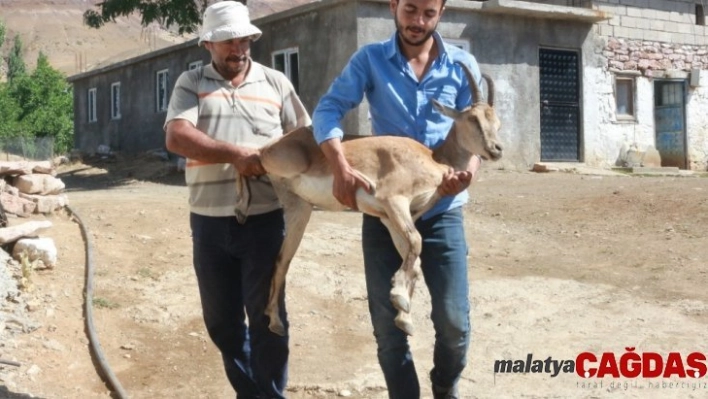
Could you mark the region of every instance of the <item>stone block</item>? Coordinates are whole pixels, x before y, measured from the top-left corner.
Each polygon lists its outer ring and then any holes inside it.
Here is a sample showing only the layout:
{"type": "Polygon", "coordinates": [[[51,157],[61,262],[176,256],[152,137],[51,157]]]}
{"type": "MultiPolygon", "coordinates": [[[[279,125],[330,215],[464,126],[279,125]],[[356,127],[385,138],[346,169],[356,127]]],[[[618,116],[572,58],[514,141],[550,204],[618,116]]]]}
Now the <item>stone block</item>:
{"type": "Polygon", "coordinates": [[[18,261],[21,261],[21,256],[24,252],[27,255],[29,262],[42,262],[36,266],[39,268],[55,268],[57,261],[57,249],[52,238],[46,237],[40,237],[38,238],[23,238],[18,240],[13,247],[13,258],[18,261]]]}
{"type": "Polygon", "coordinates": [[[66,194],[50,195],[40,195],[20,194],[20,197],[32,201],[37,205],[34,212],[40,214],[49,214],[54,212],[62,208],[68,204],[68,198],[66,194]]]}
{"type": "Polygon", "coordinates": [[[0,195],[0,202],[2,206],[6,213],[13,214],[22,217],[29,217],[35,211],[37,204],[32,201],[6,192],[2,192],[0,195]]]}
{"type": "Polygon", "coordinates": [[[58,178],[45,174],[33,174],[31,175],[26,175],[18,176],[13,179],[13,185],[19,189],[21,193],[30,194],[38,194],[43,195],[58,194],[62,192],[66,185],[58,178]]]}
{"type": "Polygon", "coordinates": [[[661,168],[661,156],[658,150],[652,146],[648,146],[645,151],[642,158],[641,166],[651,168],[661,168]]]}

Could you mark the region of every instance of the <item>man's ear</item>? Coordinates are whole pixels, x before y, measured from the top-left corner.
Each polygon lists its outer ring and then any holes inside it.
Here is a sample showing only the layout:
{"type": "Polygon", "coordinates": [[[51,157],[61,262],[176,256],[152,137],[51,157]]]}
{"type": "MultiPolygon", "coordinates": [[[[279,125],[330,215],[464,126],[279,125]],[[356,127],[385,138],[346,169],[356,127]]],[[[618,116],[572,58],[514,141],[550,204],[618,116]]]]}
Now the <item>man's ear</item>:
{"type": "Polygon", "coordinates": [[[442,104],[435,99],[432,99],[433,104],[434,108],[435,108],[444,115],[454,119],[461,113],[454,108],[448,107],[442,104]]]}

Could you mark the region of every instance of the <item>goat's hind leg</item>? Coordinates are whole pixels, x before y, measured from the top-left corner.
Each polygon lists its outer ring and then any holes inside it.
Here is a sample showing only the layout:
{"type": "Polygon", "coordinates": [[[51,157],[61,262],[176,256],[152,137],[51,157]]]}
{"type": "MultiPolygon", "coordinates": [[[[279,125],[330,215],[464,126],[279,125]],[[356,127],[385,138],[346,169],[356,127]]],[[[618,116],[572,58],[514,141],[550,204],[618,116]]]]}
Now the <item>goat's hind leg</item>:
{"type": "Polygon", "coordinates": [[[408,211],[409,205],[404,199],[389,202],[387,209],[388,217],[380,219],[388,229],[394,243],[403,261],[401,266],[392,277],[392,288],[390,292],[390,299],[393,305],[398,311],[395,322],[398,327],[409,335],[413,334],[413,325],[410,313],[411,301],[417,279],[421,274],[419,257],[422,246],[422,240],[408,211]]]}
{"type": "Polygon", "coordinates": [[[277,183],[277,179],[271,178],[276,192],[283,207],[285,223],[285,237],[276,261],[275,268],[271,284],[270,293],[265,312],[270,319],[269,328],[272,332],[282,336],[286,335],[286,329],[280,317],[280,300],[284,298],[285,281],[289,266],[300,244],[312,212],[312,205],[288,190],[283,186],[277,183]]]}

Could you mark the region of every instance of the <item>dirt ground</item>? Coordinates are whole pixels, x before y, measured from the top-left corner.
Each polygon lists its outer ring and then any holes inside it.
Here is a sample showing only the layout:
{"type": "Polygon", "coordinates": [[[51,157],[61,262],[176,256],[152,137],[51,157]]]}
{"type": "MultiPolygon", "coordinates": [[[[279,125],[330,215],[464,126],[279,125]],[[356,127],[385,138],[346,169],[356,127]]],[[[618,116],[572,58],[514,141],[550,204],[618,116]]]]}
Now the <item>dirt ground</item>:
{"type": "MultiPolygon", "coordinates": [[[[708,179],[703,177],[627,176],[605,173],[538,173],[498,170],[489,162],[471,189],[472,200],[465,209],[470,273],[473,333],[468,365],[460,383],[462,398],[702,398],[708,396],[707,377],[700,380],[624,378],[584,379],[573,373],[552,376],[547,373],[507,374],[494,372],[495,360],[539,359],[574,360],[581,351],[625,353],[625,347],[635,347],[637,353],[708,352],[708,273],[708,179]]],[[[204,331],[192,267],[187,197],[182,175],[161,161],[145,159],[78,163],[62,167],[59,177],[66,183],[70,206],[80,215],[91,235],[95,268],[94,311],[96,331],[108,363],[130,398],[233,398],[217,353],[204,331]]],[[[290,398],[386,398],[386,390],[378,365],[367,309],[359,235],[360,214],[315,212],[288,276],[287,299],[291,322],[290,398]]],[[[84,243],[78,226],[64,213],[48,217],[54,225],[42,234],[54,238],[60,254],[56,269],[34,272],[34,290],[26,294],[36,301],[30,316],[40,327],[0,343],[0,358],[17,361],[21,366],[0,365],[0,398],[110,398],[109,389],[99,376],[91,356],[84,325],[83,298],[86,269],[84,243]]],[[[410,339],[425,398],[430,398],[427,373],[431,367],[433,334],[428,317],[430,303],[423,284],[419,284],[412,304],[417,333],[410,339]]]]}

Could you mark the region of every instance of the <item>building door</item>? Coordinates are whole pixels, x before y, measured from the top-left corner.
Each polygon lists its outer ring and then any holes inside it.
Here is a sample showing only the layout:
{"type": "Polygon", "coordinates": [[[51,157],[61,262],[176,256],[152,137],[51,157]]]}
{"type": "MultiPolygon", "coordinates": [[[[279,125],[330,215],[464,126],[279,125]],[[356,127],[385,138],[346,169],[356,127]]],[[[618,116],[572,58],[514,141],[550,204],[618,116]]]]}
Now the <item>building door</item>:
{"type": "Polygon", "coordinates": [[[550,49],[540,49],[539,56],[540,91],[541,155],[541,161],[566,161],[575,162],[580,161],[580,92],[579,69],[579,52],[550,49]]]}
{"type": "Polygon", "coordinates": [[[660,153],[662,166],[671,166],[683,169],[687,168],[686,143],[685,114],[685,97],[686,89],[684,81],[657,80],[654,84],[655,100],[655,106],[654,110],[656,135],[656,148],[660,153]]]}

